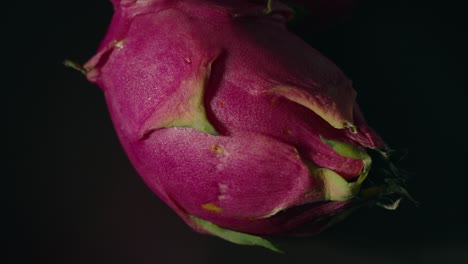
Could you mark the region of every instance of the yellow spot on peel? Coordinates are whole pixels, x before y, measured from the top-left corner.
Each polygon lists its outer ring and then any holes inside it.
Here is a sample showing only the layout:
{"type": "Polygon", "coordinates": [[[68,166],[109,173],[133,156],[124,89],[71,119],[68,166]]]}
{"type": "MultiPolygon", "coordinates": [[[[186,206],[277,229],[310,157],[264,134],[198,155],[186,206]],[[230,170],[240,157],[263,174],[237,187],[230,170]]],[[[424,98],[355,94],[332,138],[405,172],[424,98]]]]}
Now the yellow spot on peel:
{"type": "Polygon", "coordinates": [[[219,154],[223,154],[223,150],[220,146],[216,145],[212,145],[210,149],[211,151],[216,153],[219,154]]]}
{"type": "Polygon", "coordinates": [[[123,39],[119,41],[117,41],[114,43],[114,47],[119,48],[119,49],[123,48],[124,44],[124,39],[123,39]]]}
{"type": "Polygon", "coordinates": [[[355,125],[349,122],[345,122],[344,124],[344,128],[345,127],[353,134],[354,134],[358,133],[357,128],[355,125]]]}
{"type": "Polygon", "coordinates": [[[295,155],[298,159],[301,159],[301,156],[298,150],[294,147],[292,149],[295,155]]]}
{"type": "Polygon", "coordinates": [[[211,211],[216,213],[220,213],[222,210],[222,208],[212,203],[208,203],[201,205],[202,208],[206,210],[211,211]]]}

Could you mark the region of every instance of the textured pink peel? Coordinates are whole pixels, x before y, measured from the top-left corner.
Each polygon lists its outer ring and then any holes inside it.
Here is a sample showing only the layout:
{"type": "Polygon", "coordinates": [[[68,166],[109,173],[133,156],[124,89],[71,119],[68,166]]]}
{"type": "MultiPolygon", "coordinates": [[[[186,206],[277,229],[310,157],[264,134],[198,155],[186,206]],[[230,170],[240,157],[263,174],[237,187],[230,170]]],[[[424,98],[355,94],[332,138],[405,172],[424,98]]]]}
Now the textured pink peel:
{"type": "Polygon", "coordinates": [[[203,219],[223,228],[254,234],[304,234],[318,232],[329,225],[329,220],[334,216],[354,206],[354,189],[348,188],[348,184],[362,175],[365,163],[363,159],[342,155],[323,141],[322,137],[345,144],[360,151],[384,146],[383,141],[366,123],[355,101],[356,93],[347,77],[330,61],[286,29],[285,24],[289,15],[287,7],[275,1],[272,10],[266,12],[262,1],[234,1],[170,0],[122,1],[114,0],[115,12],[108,32],[95,56],[84,65],[89,80],[97,83],[103,89],[115,128],[123,146],[133,165],[149,187],[196,231],[205,232],[193,219],[203,219]]]}
{"type": "MultiPolygon", "coordinates": [[[[143,137],[153,130],[171,127],[190,127],[202,132],[216,135],[219,134],[207,118],[204,102],[204,97],[205,91],[211,72],[211,61],[205,61],[193,71],[193,75],[186,78],[180,83],[180,87],[176,91],[176,93],[171,95],[164,103],[160,104],[145,122],[139,133],[140,137],[143,137]]],[[[192,63],[191,58],[186,58],[187,63],[192,63]]]]}
{"type": "Polygon", "coordinates": [[[160,184],[185,211],[207,220],[214,220],[217,224],[224,220],[222,226],[228,226],[230,217],[241,220],[252,220],[266,217],[288,207],[322,199],[321,184],[318,180],[311,176],[308,168],[292,146],[288,145],[267,137],[250,133],[244,134],[237,134],[233,137],[213,136],[190,129],[165,129],[156,131],[144,141],[137,144],[138,156],[144,155],[145,159],[158,160],[158,167],[143,160],[133,160],[140,173],[149,185],[160,184]],[[220,210],[210,210],[203,207],[207,204],[216,205],[220,210]]]}

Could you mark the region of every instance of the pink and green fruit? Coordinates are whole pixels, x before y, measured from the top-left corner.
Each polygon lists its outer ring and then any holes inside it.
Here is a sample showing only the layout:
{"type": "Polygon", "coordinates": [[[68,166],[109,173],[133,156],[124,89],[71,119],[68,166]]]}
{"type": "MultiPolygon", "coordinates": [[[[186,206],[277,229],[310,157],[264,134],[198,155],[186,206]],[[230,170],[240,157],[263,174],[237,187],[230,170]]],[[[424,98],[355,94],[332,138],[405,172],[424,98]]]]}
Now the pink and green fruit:
{"type": "Polygon", "coordinates": [[[113,0],[115,11],[109,29],[96,54],[82,67],[90,81],[97,83],[104,93],[117,134],[132,164],[148,186],[191,227],[198,232],[216,235],[235,243],[258,245],[279,250],[261,236],[286,235],[308,235],[317,233],[328,227],[363,202],[361,187],[372,167],[368,149],[383,149],[385,145],[381,138],[368,126],[356,102],[356,93],[351,82],[337,66],[287,29],[286,24],[293,12],[286,5],[276,1],[224,0],[113,0]]]}

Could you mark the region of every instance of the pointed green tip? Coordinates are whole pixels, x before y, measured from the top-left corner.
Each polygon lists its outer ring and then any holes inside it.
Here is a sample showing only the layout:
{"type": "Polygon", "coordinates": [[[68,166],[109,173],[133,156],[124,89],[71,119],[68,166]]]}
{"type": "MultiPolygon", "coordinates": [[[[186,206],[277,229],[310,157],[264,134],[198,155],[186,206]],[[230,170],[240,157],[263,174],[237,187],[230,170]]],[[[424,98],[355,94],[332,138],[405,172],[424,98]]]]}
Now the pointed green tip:
{"type": "Polygon", "coordinates": [[[63,65],[67,67],[71,68],[80,72],[84,75],[86,75],[86,70],[79,64],[73,61],[67,59],[63,61],[63,65]]]}
{"type": "Polygon", "coordinates": [[[321,139],[323,143],[324,143],[330,147],[341,156],[354,159],[359,159],[366,160],[370,159],[370,156],[365,152],[357,148],[350,144],[338,141],[332,140],[327,139],[322,136],[320,136],[321,139]]]}
{"type": "Polygon", "coordinates": [[[320,178],[324,186],[323,190],[324,194],[324,199],[328,201],[347,201],[353,199],[357,192],[353,185],[347,182],[342,176],[335,172],[326,168],[317,167],[312,162],[307,162],[307,165],[310,171],[311,175],[320,178]]]}
{"type": "Polygon", "coordinates": [[[207,133],[212,135],[215,136],[219,136],[219,134],[212,124],[211,124],[206,116],[206,113],[202,112],[196,117],[197,121],[193,122],[189,127],[191,127],[201,132],[207,133]]]}
{"type": "Polygon", "coordinates": [[[267,0],[267,2],[265,12],[266,14],[270,14],[273,10],[273,0],[267,0]]]}
{"type": "Polygon", "coordinates": [[[371,168],[372,160],[370,156],[365,152],[350,144],[338,141],[332,140],[327,139],[320,135],[321,140],[330,147],[337,153],[341,156],[348,158],[355,159],[359,159],[363,161],[364,165],[363,169],[360,175],[355,184],[355,188],[359,189],[360,185],[364,182],[371,168]]]}
{"type": "Polygon", "coordinates": [[[269,241],[259,236],[252,235],[231,230],[220,227],[210,222],[196,217],[189,214],[189,217],[197,226],[211,234],[228,241],[237,244],[241,245],[256,246],[260,246],[268,249],[278,253],[285,253],[269,241]]]}

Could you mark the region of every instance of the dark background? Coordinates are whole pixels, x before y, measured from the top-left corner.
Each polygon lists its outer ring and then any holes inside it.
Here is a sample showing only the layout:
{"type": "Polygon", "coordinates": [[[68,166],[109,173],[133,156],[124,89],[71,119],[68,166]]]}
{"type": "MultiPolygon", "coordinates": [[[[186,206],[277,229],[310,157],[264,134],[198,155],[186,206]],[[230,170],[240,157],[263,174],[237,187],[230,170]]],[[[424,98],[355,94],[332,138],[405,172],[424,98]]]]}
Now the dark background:
{"type": "Polygon", "coordinates": [[[417,208],[406,200],[396,212],[377,208],[360,210],[342,223],[315,237],[298,239],[283,239],[275,241],[289,253],[281,255],[256,247],[241,247],[216,238],[195,234],[146,187],[130,165],[117,140],[100,90],[77,72],[62,66],[61,62],[67,58],[83,62],[92,56],[105,32],[113,9],[107,0],[7,2],[2,17],[2,95],[7,135],[4,139],[7,147],[2,174],[2,194],[5,204],[3,218],[7,223],[3,224],[8,263],[248,263],[375,263],[468,263],[467,193],[468,179],[466,168],[467,133],[466,129],[467,77],[464,7],[456,4],[464,1],[360,1],[350,20],[322,32],[312,31],[314,18],[305,17],[293,23],[290,27],[336,63],[353,81],[358,94],[358,100],[370,123],[390,145],[397,149],[408,149],[408,155],[400,165],[409,170],[412,180],[408,188],[421,205],[417,208]]]}

